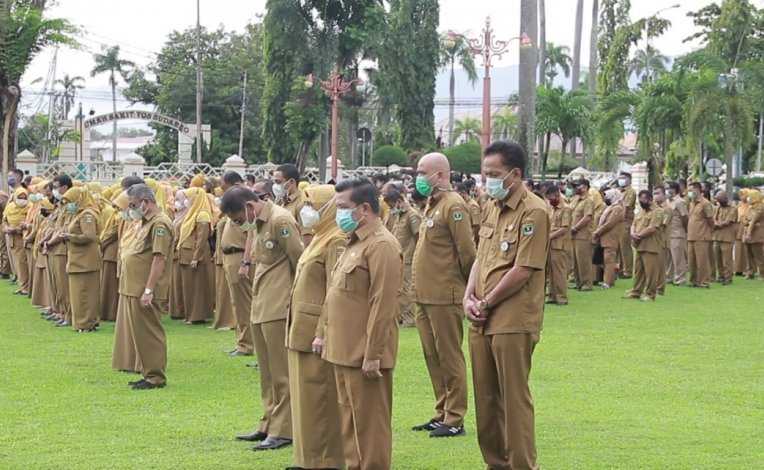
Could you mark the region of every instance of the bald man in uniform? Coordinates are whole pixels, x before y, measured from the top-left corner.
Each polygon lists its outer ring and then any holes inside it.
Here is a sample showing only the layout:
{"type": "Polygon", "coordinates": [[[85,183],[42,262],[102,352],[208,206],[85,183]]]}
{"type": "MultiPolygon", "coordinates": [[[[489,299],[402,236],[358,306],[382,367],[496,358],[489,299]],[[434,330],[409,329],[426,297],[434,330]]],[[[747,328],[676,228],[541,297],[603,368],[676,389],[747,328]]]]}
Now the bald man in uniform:
{"type": "Polygon", "coordinates": [[[713,237],[714,253],[718,274],[718,281],[723,285],[731,284],[733,277],[734,270],[733,263],[733,247],[735,240],[737,229],[738,220],[737,213],[737,208],[731,205],[726,191],[719,191],[715,197],[717,204],[714,213],[714,224],[713,237]]]}
{"type": "Polygon", "coordinates": [[[592,244],[591,225],[594,215],[594,205],[589,195],[589,185],[586,180],[582,179],[574,182],[575,195],[571,201],[572,219],[571,232],[573,240],[574,274],[577,289],[581,291],[592,291],[594,278],[592,259],[592,244]]]}
{"type": "Polygon", "coordinates": [[[624,208],[624,229],[620,244],[621,266],[621,277],[628,279],[632,277],[634,258],[632,247],[630,232],[634,219],[636,203],[636,193],[631,184],[631,174],[627,172],[621,172],[618,179],[618,185],[623,195],[622,199],[624,208]]]}
{"type": "Polygon", "coordinates": [[[425,423],[411,428],[416,431],[429,431],[431,437],[447,437],[464,435],[464,418],[467,408],[467,389],[466,366],[462,350],[463,332],[463,318],[460,304],[472,264],[475,258],[475,249],[469,210],[463,199],[452,189],[450,181],[450,166],[447,158],[438,152],[422,156],[417,167],[416,190],[428,198],[413,259],[413,269],[414,297],[418,307],[416,322],[422,344],[425,360],[436,398],[435,416],[425,423]]]}
{"type": "Polygon", "coordinates": [[[463,311],[471,323],[469,339],[475,397],[477,435],[482,455],[488,469],[538,469],[535,441],[535,423],[533,401],[529,386],[532,355],[539,338],[543,318],[545,270],[549,248],[550,220],[546,203],[528,190],[522,181],[526,160],[524,150],[517,143],[495,142],[485,150],[482,169],[487,178],[486,189],[492,200],[484,208],[477,259],[473,265],[463,300],[463,311]]]}
{"type": "Polygon", "coordinates": [[[286,325],[289,297],[298,260],[303,250],[299,229],[290,212],[270,201],[264,201],[254,192],[242,187],[234,187],[225,193],[221,202],[221,210],[231,221],[249,232],[251,251],[244,254],[243,267],[254,267],[251,313],[252,332],[261,375],[261,396],[265,412],[256,431],[248,435],[237,437],[241,440],[261,441],[253,450],[270,450],[285,447],[292,443],[291,411],[286,343],[286,325]]]}
{"type": "Polygon", "coordinates": [[[688,231],[688,255],[690,280],[692,287],[699,287],[706,288],[710,287],[711,277],[711,261],[709,257],[711,250],[714,209],[712,203],[703,196],[702,185],[698,182],[693,182],[690,186],[688,193],[689,204],[688,231]]]}

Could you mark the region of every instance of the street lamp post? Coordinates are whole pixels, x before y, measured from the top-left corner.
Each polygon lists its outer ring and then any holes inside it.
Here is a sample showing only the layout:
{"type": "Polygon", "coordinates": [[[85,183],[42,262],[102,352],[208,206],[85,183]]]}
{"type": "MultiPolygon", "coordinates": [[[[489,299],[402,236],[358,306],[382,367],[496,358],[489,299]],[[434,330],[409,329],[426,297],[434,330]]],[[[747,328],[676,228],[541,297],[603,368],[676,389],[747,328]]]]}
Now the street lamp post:
{"type": "Polygon", "coordinates": [[[336,183],[338,168],[337,162],[338,146],[339,108],[339,98],[351,90],[352,86],[362,82],[358,79],[353,79],[349,81],[344,80],[338,71],[334,71],[327,80],[320,82],[321,87],[328,95],[332,103],[331,134],[331,177],[336,183]]]}

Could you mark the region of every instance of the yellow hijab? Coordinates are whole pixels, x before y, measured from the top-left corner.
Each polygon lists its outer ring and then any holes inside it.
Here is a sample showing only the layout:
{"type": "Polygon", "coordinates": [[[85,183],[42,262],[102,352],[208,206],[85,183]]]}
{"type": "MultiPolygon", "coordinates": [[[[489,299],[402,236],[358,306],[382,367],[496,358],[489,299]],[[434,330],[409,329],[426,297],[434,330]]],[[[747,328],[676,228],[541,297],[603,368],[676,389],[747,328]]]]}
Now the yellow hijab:
{"type": "Polygon", "coordinates": [[[24,222],[29,208],[29,202],[26,207],[21,207],[16,204],[17,198],[21,195],[28,195],[27,190],[20,186],[14,190],[11,201],[7,204],[3,214],[4,217],[12,228],[16,228],[24,222]]]}
{"type": "MultiPolygon", "coordinates": [[[[120,212],[114,209],[113,205],[109,205],[109,215],[105,218],[103,228],[99,238],[101,242],[106,240],[118,232],[119,221],[121,221],[120,212]]],[[[111,204],[117,205],[117,200],[122,196],[124,196],[124,208],[127,208],[127,196],[125,192],[112,198],[111,199],[111,204]]],[[[113,193],[112,188],[108,188],[109,194],[113,193]]]]}
{"type": "Polygon", "coordinates": [[[320,218],[318,223],[313,227],[314,235],[310,243],[303,252],[298,262],[298,266],[316,258],[323,256],[326,249],[329,245],[341,239],[345,239],[346,235],[340,230],[335,221],[336,211],[337,207],[334,199],[335,193],[334,185],[321,185],[311,186],[305,189],[305,201],[320,212],[320,218]]]}
{"type": "Polygon", "coordinates": [[[203,174],[199,173],[192,178],[189,184],[190,188],[201,188],[203,187],[205,182],[205,178],[203,174]]]}
{"type": "Polygon", "coordinates": [[[753,208],[757,208],[761,205],[762,201],[762,193],[757,190],[753,189],[749,192],[748,196],[751,200],[750,207],[753,208]]]}
{"type": "Polygon", "coordinates": [[[197,223],[212,223],[212,209],[207,195],[203,189],[198,187],[192,187],[185,191],[186,197],[191,200],[191,204],[181,225],[180,234],[177,246],[180,247],[183,242],[190,237],[197,223]]]}

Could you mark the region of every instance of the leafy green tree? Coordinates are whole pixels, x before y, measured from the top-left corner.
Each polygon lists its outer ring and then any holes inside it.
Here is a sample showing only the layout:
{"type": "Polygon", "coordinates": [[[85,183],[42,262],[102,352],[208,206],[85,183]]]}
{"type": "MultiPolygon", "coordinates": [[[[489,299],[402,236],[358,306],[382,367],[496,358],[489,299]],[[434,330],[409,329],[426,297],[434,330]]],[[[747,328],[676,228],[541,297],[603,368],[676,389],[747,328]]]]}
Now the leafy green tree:
{"type": "Polygon", "coordinates": [[[452,171],[468,174],[477,174],[481,172],[481,156],[482,152],[480,143],[474,140],[445,149],[444,153],[450,161],[452,171]]]}
{"type": "MultiPolygon", "coordinates": [[[[94,55],[95,66],[91,71],[91,77],[104,73],[109,73],[109,83],[111,87],[112,95],[113,112],[116,113],[117,109],[116,104],[116,89],[120,75],[124,81],[128,81],[130,71],[136,66],[133,62],[120,58],[120,46],[112,46],[103,53],[94,55]]],[[[112,120],[113,126],[113,137],[112,141],[113,157],[116,162],[117,158],[117,120],[112,120]]]]}
{"type": "Polygon", "coordinates": [[[456,120],[454,129],[455,141],[462,137],[464,142],[478,141],[480,137],[482,129],[482,125],[479,119],[467,116],[462,119],[456,120]]]}
{"type": "Polygon", "coordinates": [[[647,46],[646,48],[637,50],[629,63],[629,70],[630,74],[636,75],[642,83],[653,80],[658,76],[666,71],[669,59],[652,46],[647,46]]]}
{"type": "Polygon", "coordinates": [[[456,83],[455,78],[455,65],[458,63],[465,72],[471,84],[474,86],[478,78],[472,52],[468,43],[464,36],[448,33],[441,36],[440,45],[441,43],[441,67],[448,68],[450,72],[449,89],[449,110],[448,133],[448,140],[449,146],[453,145],[455,140],[454,129],[455,87],[456,83]]]}
{"type": "Polygon", "coordinates": [[[66,73],[63,78],[55,81],[54,84],[62,86],[62,114],[61,119],[66,119],[69,115],[69,113],[73,106],[78,90],[84,89],[84,78],[80,76],[72,77],[66,73]]]}
{"type": "Polygon", "coordinates": [[[402,148],[390,145],[386,145],[376,148],[373,155],[373,162],[375,166],[389,166],[395,164],[395,165],[404,166],[408,164],[408,156],[402,148]]]}
{"type": "Polygon", "coordinates": [[[559,73],[559,70],[562,70],[566,78],[570,76],[571,71],[572,59],[569,53],[569,49],[567,46],[557,45],[551,42],[547,42],[545,56],[546,62],[544,68],[546,72],[547,82],[550,86],[553,86],[554,80],[559,73]]]}
{"type": "Polygon", "coordinates": [[[519,128],[519,118],[516,112],[510,107],[508,106],[503,108],[493,116],[493,124],[492,126],[494,139],[507,140],[516,140],[519,128]]]}

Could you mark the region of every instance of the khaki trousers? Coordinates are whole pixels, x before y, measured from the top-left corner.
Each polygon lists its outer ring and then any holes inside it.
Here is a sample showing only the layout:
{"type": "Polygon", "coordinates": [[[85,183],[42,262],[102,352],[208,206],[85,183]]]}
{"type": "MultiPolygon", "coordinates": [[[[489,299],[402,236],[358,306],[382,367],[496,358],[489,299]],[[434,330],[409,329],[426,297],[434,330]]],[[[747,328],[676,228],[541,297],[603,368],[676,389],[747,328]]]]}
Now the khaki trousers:
{"type": "Polygon", "coordinates": [[[49,281],[46,267],[42,268],[36,267],[33,272],[33,278],[31,296],[31,301],[32,305],[42,307],[50,307],[51,305],[49,291],[49,281]]]}
{"type": "Polygon", "coordinates": [[[28,296],[31,297],[31,293],[34,288],[34,269],[36,261],[33,255],[33,251],[31,247],[27,247],[25,250],[25,257],[27,262],[28,278],[28,296]]]}
{"type": "Polygon", "coordinates": [[[749,269],[748,266],[748,257],[746,251],[747,250],[746,245],[741,239],[736,239],[734,246],[734,272],[737,274],[746,274],[749,269]]]}
{"type": "Polygon", "coordinates": [[[434,419],[448,426],[462,426],[467,409],[467,388],[466,365],[462,349],[463,333],[463,318],[460,305],[440,305],[418,304],[419,309],[416,324],[422,345],[425,361],[430,377],[436,399],[434,419]]]}
{"type": "Polygon", "coordinates": [[[662,295],[665,293],[666,279],[666,271],[665,267],[668,254],[667,253],[667,249],[659,246],[658,259],[658,268],[656,289],[657,293],[662,295]]]}
{"type": "Polygon", "coordinates": [[[625,224],[619,241],[621,273],[623,277],[631,277],[633,272],[634,258],[633,247],[632,249],[630,234],[631,225],[632,221],[627,220],[625,224]]]}
{"type": "Polygon", "coordinates": [[[143,307],[139,298],[122,296],[125,302],[125,312],[137,357],[142,366],[141,372],[145,380],[154,384],[166,384],[167,349],[165,331],[161,323],[161,311],[157,301],[153,301],[148,307],[143,307]]]}
{"type": "Polygon", "coordinates": [[[593,283],[592,245],[590,240],[573,240],[574,250],[575,281],[577,289],[584,289],[591,290],[593,283]]]}
{"type": "Polygon", "coordinates": [[[567,290],[567,280],[570,263],[567,250],[559,250],[553,249],[549,251],[548,268],[548,272],[547,276],[549,280],[548,299],[557,303],[568,303],[567,290]]]}
{"type": "Polygon", "coordinates": [[[253,353],[254,347],[250,321],[252,297],[252,283],[250,278],[243,278],[237,274],[235,280],[228,275],[229,269],[224,269],[231,300],[236,323],[236,336],[237,350],[244,353],[249,354],[253,353]]]}
{"type": "Polygon", "coordinates": [[[52,255],[48,258],[53,260],[52,266],[53,268],[53,279],[59,298],[59,305],[61,309],[58,313],[63,314],[66,321],[72,322],[72,312],[70,298],[70,293],[68,284],[69,280],[66,270],[67,260],[67,256],[52,255]]]}
{"type": "Polygon", "coordinates": [[[233,306],[229,288],[226,279],[222,265],[215,265],[215,300],[213,328],[226,328],[233,329],[236,325],[236,321],[233,310],[233,306]]]}
{"type": "Polygon", "coordinates": [[[98,323],[100,312],[100,271],[93,271],[82,273],[68,273],[68,279],[69,295],[72,307],[72,325],[73,329],[77,330],[81,329],[85,330],[94,328],[98,323]]]}
{"type": "Polygon", "coordinates": [[[711,265],[709,257],[711,242],[705,241],[688,241],[688,251],[689,271],[690,281],[693,286],[708,286],[711,281],[711,265]]]}
{"type": "Polygon", "coordinates": [[[603,282],[612,288],[616,283],[619,266],[619,247],[603,247],[603,257],[604,261],[603,278],[603,282]]]}
{"type": "Polygon", "coordinates": [[[733,261],[733,242],[728,242],[716,241],[714,244],[714,253],[718,274],[718,281],[725,283],[732,281],[734,272],[733,261]]]}
{"type": "Polygon", "coordinates": [[[344,459],[347,470],[386,470],[391,468],[392,440],[391,418],[393,397],[392,393],[393,371],[389,369],[380,370],[382,377],[374,379],[365,378],[360,369],[334,365],[336,381],[344,459]]]}
{"type": "Polygon", "coordinates": [[[656,253],[637,251],[634,266],[634,283],[633,288],[629,294],[633,297],[646,296],[655,300],[661,270],[663,265],[660,255],[656,253]]]}
{"type": "Polygon", "coordinates": [[[127,316],[126,311],[127,298],[123,296],[119,295],[116,320],[114,332],[114,342],[112,360],[112,368],[115,370],[133,372],[140,372],[143,367],[138,357],[127,316]]]}
{"type": "Polygon", "coordinates": [[[214,267],[211,262],[208,261],[199,263],[195,269],[188,265],[180,265],[180,288],[184,306],[185,318],[187,322],[203,322],[209,319],[212,315],[214,299],[214,293],[211,291],[213,271],[214,267]]]}
{"type": "Polygon", "coordinates": [[[302,468],[343,468],[344,462],[336,381],[334,371],[334,366],[315,354],[301,351],[288,350],[289,377],[293,438],[293,465],[302,468]]]}
{"type": "Polygon", "coordinates": [[[117,263],[110,261],[103,261],[101,269],[100,288],[100,318],[104,321],[116,321],[119,296],[118,291],[117,263]]]}
{"type": "Polygon", "coordinates": [[[8,236],[6,235],[0,235],[0,275],[8,275],[12,272],[7,243],[6,241],[8,236]]]}
{"type": "Polygon", "coordinates": [[[525,333],[484,335],[470,328],[469,341],[475,398],[477,437],[483,458],[489,470],[504,470],[537,469],[535,439],[534,409],[532,396],[528,385],[533,352],[539,335],[525,333]]]}
{"type": "Polygon", "coordinates": [[[285,344],[286,328],[286,320],[280,320],[265,323],[251,324],[255,350],[257,355],[261,379],[261,396],[264,412],[260,422],[259,431],[274,437],[292,438],[292,426],[289,384],[289,369],[285,344]]]}
{"type": "Polygon", "coordinates": [[[181,266],[178,260],[174,259],[170,268],[171,268],[171,280],[169,306],[170,317],[173,319],[185,319],[185,302],[183,297],[183,293],[181,275],[181,266]]]}
{"type": "Polygon", "coordinates": [[[54,278],[55,264],[54,256],[48,254],[47,259],[47,267],[46,271],[48,279],[49,295],[50,305],[54,313],[59,313],[63,311],[60,305],[60,294],[58,293],[57,286],[56,282],[54,282],[54,278]]]}
{"type": "Polygon", "coordinates": [[[17,290],[19,291],[28,293],[30,289],[29,268],[27,260],[26,251],[23,245],[23,239],[21,235],[13,235],[12,237],[11,258],[15,268],[15,273],[17,277],[17,290]]]}
{"type": "Polygon", "coordinates": [[[748,255],[750,277],[755,277],[757,274],[764,279],[764,243],[747,243],[746,247],[748,255]]]}
{"type": "Polygon", "coordinates": [[[674,284],[683,284],[687,282],[688,262],[687,257],[688,241],[684,238],[671,238],[670,243],[671,263],[673,276],[672,280],[674,284]]]}
{"type": "Polygon", "coordinates": [[[409,327],[415,325],[415,319],[414,304],[412,301],[411,287],[412,271],[411,263],[404,265],[404,273],[402,286],[399,295],[399,316],[398,321],[401,326],[409,327]]]}

